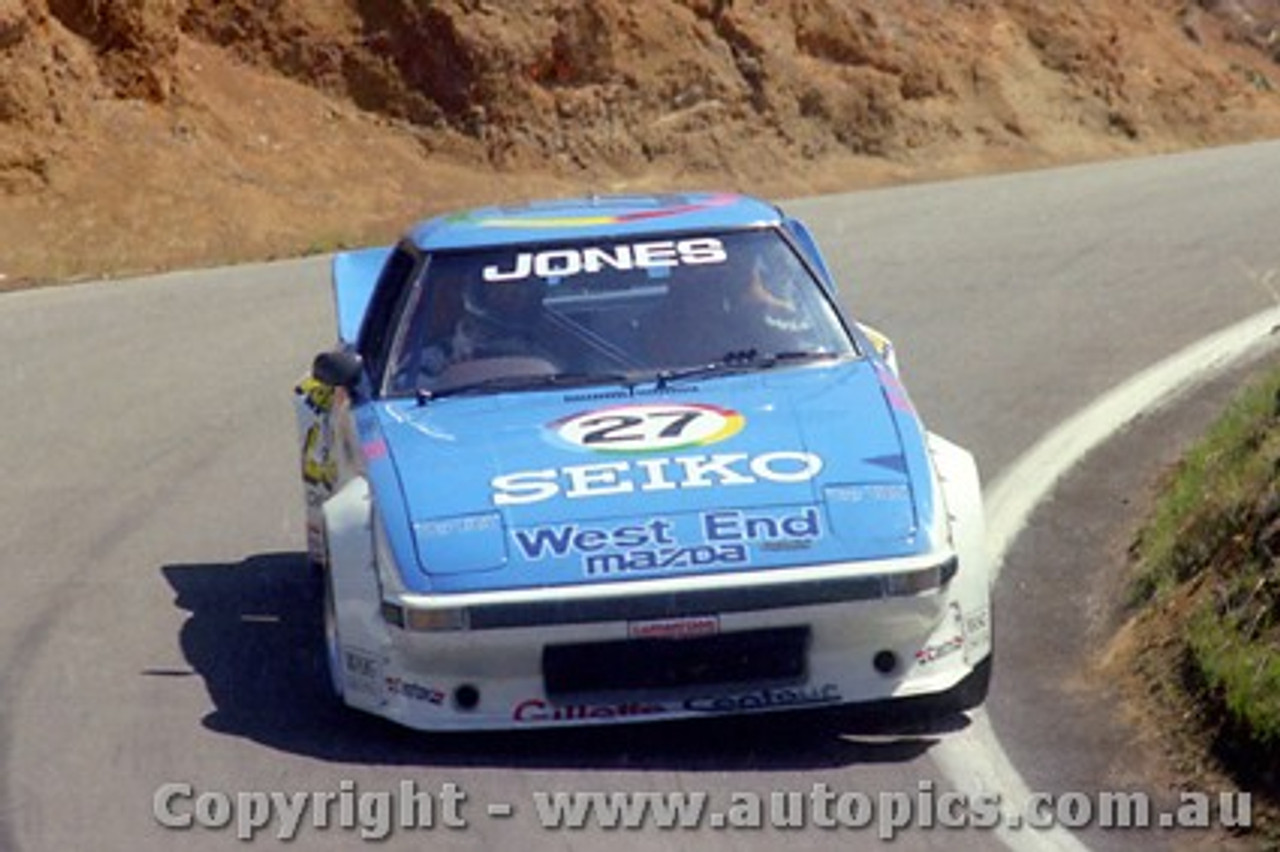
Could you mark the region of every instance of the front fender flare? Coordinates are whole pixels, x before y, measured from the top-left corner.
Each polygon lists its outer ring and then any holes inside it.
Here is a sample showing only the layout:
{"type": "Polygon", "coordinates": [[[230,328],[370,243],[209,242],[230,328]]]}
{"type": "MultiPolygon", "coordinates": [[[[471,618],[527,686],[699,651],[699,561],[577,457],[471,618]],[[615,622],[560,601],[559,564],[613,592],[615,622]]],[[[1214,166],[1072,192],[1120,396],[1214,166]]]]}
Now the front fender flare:
{"type": "Polygon", "coordinates": [[[387,627],[381,616],[381,592],[377,576],[373,526],[375,522],[370,487],[365,479],[358,477],[348,482],[325,503],[322,510],[327,554],[325,560],[335,613],[345,701],[354,707],[376,711],[385,704],[384,672],[389,644],[387,627]]]}

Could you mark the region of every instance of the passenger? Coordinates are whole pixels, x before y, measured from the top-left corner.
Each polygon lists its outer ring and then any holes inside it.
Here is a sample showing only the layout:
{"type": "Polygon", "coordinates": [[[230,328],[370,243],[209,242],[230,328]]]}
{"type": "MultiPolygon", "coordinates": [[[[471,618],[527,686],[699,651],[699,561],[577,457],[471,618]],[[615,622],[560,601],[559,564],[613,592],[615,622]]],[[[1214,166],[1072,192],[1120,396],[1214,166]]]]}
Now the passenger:
{"type": "Polygon", "coordinates": [[[682,267],[672,276],[663,305],[648,320],[649,330],[647,348],[656,366],[690,366],[718,361],[736,355],[764,356],[797,349],[801,344],[797,340],[809,326],[792,301],[783,295],[791,292],[792,284],[784,264],[773,268],[761,257],[756,257],[746,269],[715,267],[682,267]]]}

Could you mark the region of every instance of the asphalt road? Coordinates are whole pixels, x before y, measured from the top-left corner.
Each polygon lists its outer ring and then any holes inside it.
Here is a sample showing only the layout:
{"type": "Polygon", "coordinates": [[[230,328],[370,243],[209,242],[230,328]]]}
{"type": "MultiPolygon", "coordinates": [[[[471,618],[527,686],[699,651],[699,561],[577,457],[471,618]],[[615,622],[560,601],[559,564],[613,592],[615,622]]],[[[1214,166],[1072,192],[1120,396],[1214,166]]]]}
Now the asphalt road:
{"type": "MultiPolygon", "coordinates": [[[[797,718],[517,736],[427,737],[334,708],[324,695],[316,598],[301,564],[302,519],[289,396],[292,381],[333,335],[325,263],[313,260],[0,295],[0,397],[3,401],[0,495],[0,850],[220,849],[241,847],[230,830],[174,832],[155,823],[152,796],[166,783],[185,783],[200,792],[396,790],[405,781],[431,792],[450,782],[466,793],[469,828],[396,833],[382,848],[686,848],[774,848],[782,842],[848,850],[875,847],[873,833],[844,831],[560,832],[537,829],[530,804],[533,791],[578,790],[802,791],[921,792],[950,786],[931,754],[942,739],[969,737],[969,730],[894,735],[851,733],[797,718]],[[488,817],[491,802],[513,803],[513,817],[488,817]]],[[[1276,304],[1267,272],[1280,268],[1280,143],[812,199],[788,205],[813,223],[854,311],[894,336],[908,385],[929,426],[974,451],[989,482],[1055,424],[1138,371],[1223,326],[1276,304]]],[[[917,832],[902,848],[988,849],[996,842],[988,833],[917,832]]],[[[350,849],[361,844],[353,832],[305,827],[296,849],[350,849]]],[[[1009,565],[1027,594],[1037,594],[1035,566],[1009,565]]],[[[1020,671],[1005,668],[995,688],[1016,689],[1020,671]]]]}

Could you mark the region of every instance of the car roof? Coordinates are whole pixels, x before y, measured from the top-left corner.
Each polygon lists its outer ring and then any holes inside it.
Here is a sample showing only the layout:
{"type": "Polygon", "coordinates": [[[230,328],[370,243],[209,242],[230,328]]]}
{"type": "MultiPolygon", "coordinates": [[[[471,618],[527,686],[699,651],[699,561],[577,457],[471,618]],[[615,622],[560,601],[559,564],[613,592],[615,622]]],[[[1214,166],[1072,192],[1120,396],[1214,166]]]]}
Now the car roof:
{"type": "Polygon", "coordinates": [[[484,207],[437,217],[420,223],[409,232],[408,239],[425,251],[536,243],[601,237],[610,238],[667,233],[724,230],[775,225],[782,221],[782,214],[775,206],[755,198],[729,193],[681,193],[644,195],[611,195],[537,201],[515,206],[484,207]]]}

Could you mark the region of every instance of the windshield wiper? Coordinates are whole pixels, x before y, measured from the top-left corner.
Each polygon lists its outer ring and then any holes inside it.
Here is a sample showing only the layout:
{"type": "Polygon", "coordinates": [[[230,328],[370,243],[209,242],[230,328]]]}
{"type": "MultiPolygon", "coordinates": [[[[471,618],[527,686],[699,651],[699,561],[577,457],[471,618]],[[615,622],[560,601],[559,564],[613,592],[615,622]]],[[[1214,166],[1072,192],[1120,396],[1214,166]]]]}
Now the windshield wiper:
{"type": "Polygon", "coordinates": [[[834,360],[843,357],[840,353],[825,351],[813,351],[801,350],[762,354],[753,349],[727,353],[719,359],[699,365],[659,371],[655,377],[658,390],[662,389],[672,382],[714,375],[765,370],[780,366],[811,361],[834,360]]]}
{"type": "Polygon", "coordinates": [[[622,373],[557,372],[544,374],[522,375],[501,375],[436,389],[418,388],[417,397],[420,404],[450,396],[478,393],[487,393],[509,391],[525,391],[577,387],[600,384],[622,384],[630,386],[633,382],[632,378],[622,373]]]}

